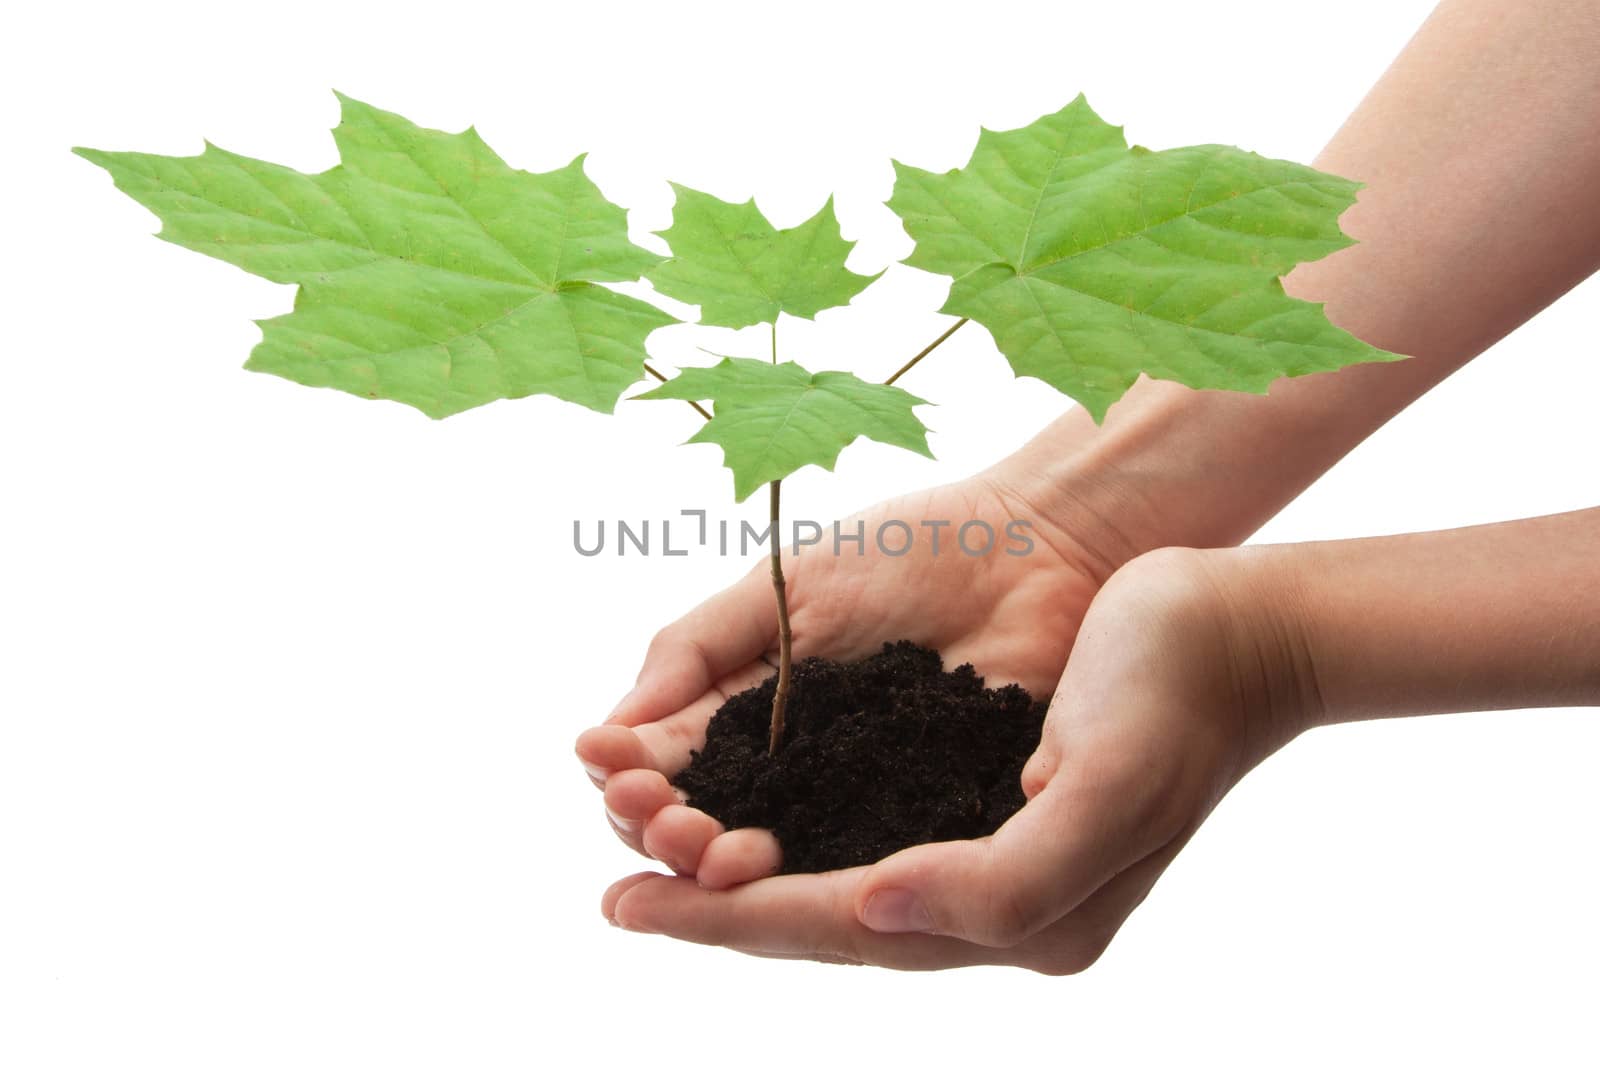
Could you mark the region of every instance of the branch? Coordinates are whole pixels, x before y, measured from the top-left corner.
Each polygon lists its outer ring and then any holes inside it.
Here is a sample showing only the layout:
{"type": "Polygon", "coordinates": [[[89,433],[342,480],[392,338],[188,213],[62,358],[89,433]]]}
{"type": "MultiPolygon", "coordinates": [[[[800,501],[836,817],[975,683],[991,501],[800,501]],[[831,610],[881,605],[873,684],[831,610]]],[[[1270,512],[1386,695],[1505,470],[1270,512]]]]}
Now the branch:
{"type": "Polygon", "coordinates": [[[884,385],[892,385],[902,376],[970,320],[963,317],[913,357],[898,370],[885,380],[884,385]]]}
{"type": "MultiPolygon", "coordinates": [[[[648,375],[665,384],[669,380],[646,362],[643,364],[643,368],[648,375]]],[[[690,399],[687,403],[704,418],[709,421],[712,416],[701,404],[690,399]]]]}

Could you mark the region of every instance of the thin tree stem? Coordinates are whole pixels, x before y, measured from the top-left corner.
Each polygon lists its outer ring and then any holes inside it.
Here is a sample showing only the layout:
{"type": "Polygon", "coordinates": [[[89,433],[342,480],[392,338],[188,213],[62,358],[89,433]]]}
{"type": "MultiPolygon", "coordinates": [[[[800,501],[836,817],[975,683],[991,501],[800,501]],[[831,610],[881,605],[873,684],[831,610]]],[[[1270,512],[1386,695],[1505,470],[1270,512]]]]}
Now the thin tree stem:
{"type": "Polygon", "coordinates": [[[885,380],[884,385],[892,385],[903,375],[946,340],[970,320],[964,316],[919,352],[898,370],[885,380]]]}
{"type": "Polygon", "coordinates": [[[781,480],[774,480],[769,486],[772,540],[771,557],[771,574],[778,612],[779,654],[778,676],[772,706],[769,734],[769,757],[776,756],[782,741],[785,724],[785,712],[790,686],[792,654],[791,632],[786,593],[786,583],[782,567],[779,532],[781,480]]]}
{"type": "MultiPolygon", "coordinates": [[[[642,367],[648,375],[663,383],[668,382],[667,378],[646,362],[642,367]]],[[[695,401],[689,399],[688,404],[707,421],[713,417],[702,405],[695,401]]]]}
{"type": "MultiPolygon", "coordinates": [[[[778,674],[773,700],[769,730],[769,757],[775,757],[781,745],[785,723],[785,712],[790,686],[792,651],[791,634],[786,592],[786,582],[781,563],[780,514],[781,479],[769,483],[771,547],[771,575],[777,607],[779,639],[780,644],[778,674]]],[[[773,365],[778,364],[776,319],[771,323],[771,348],[773,365]]]]}

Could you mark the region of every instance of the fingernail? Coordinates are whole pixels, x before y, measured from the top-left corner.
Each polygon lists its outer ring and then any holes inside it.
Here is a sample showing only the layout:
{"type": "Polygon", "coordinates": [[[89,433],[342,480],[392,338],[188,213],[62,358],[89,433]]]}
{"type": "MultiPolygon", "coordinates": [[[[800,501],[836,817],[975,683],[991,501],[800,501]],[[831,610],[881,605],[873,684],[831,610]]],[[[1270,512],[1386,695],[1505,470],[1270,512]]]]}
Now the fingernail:
{"type": "Polygon", "coordinates": [[[639,933],[655,933],[647,926],[642,924],[635,919],[629,921],[625,921],[619,917],[614,917],[612,921],[613,925],[625,931],[639,933]]]}
{"type": "Polygon", "coordinates": [[[689,795],[683,790],[673,786],[672,791],[679,804],[689,804],[689,795]]]}
{"type": "Polygon", "coordinates": [[[639,832],[642,826],[642,821],[622,818],[606,807],[606,816],[619,831],[630,834],[639,832]]]}
{"type": "Polygon", "coordinates": [[[586,774],[598,785],[604,785],[607,779],[609,772],[605,768],[580,759],[580,762],[586,774]]]}
{"type": "Polygon", "coordinates": [[[877,891],[869,898],[863,911],[862,919],[864,924],[874,931],[885,933],[932,932],[933,925],[927,910],[918,897],[909,891],[901,889],[886,889],[877,891]]]}

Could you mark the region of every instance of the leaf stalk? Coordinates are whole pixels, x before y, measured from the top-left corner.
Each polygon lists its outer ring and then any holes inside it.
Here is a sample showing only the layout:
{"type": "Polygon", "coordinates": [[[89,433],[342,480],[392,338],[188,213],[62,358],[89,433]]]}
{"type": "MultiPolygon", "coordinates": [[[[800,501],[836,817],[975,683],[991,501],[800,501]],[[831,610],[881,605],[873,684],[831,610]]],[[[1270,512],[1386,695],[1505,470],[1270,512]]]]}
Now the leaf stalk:
{"type": "MultiPolygon", "coordinates": [[[[663,383],[668,382],[667,378],[645,361],[643,368],[648,375],[663,383]]],[[[687,400],[688,404],[705,419],[709,421],[713,416],[701,404],[693,400],[687,400]]]]}
{"type": "Polygon", "coordinates": [[[884,385],[893,385],[897,380],[945,341],[971,319],[963,317],[920,351],[906,363],[885,380],[884,385]]]}

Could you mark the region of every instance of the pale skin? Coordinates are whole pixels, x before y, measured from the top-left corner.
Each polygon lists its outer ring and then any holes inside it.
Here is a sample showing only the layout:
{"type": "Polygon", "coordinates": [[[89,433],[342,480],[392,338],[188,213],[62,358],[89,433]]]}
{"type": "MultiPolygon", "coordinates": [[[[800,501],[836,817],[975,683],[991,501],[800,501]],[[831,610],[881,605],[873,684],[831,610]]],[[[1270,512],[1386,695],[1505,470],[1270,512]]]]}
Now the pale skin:
{"type": "Polygon", "coordinates": [[[1361,244],[1298,270],[1284,283],[1293,295],[1324,302],[1330,319],[1370,343],[1414,358],[1281,382],[1265,398],[1193,391],[1142,381],[1097,429],[1080,411],[1060,419],[1023,449],[976,478],[880,505],[881,517],[1032,522],[1040,549],[1027,557],[915,551],[897,559],[809,550],[786,560],[796,656],[864,657],[886,640],[909,638],[1052,699],[1043,740],[1022,774],[1027,805],[991,838],[918,846],[864,869],[773,878],[781,853],[764,830],[725,830],[668,785],[725,696],[765,678],[776,635],[770,585],[760,569],[660,632],[632,692],[576,746],[622,840],[676,872],[635,874],[606,890],[601,909],[617,925],[763,954],[923,969],[989,962],[1071,974],[1092,962],[1221,797],[1250,768],[1307,728],[1355,718],[1600,702],[1600,509],[1463,530],[1344,542],[1234,548],[1386,420],[1600,266],[1600,3],[1595,0],[1445,0],[1316,161],[1368,186],[1342,223],[1361,244]]]}

